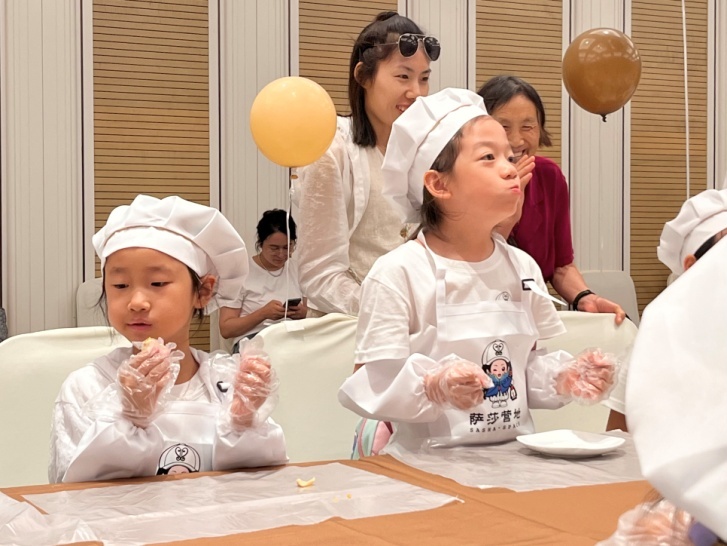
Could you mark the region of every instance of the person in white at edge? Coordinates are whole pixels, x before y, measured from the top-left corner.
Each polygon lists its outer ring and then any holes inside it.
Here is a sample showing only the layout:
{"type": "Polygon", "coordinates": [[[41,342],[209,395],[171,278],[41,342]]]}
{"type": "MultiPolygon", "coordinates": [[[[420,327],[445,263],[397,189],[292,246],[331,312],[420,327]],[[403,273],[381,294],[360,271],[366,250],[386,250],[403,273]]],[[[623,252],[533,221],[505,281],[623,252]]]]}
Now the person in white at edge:
{"type": "MultiPolygon", "coordinates": [[[[551,302],[533,291],[546,292],[539,267],[527,254],[506,244],[502,237],[493,233],[495,225],[514,213],[521,190],[513,155],[502,127],[487,115],[481,97],[466,90],[446,89],[430,97],[420,97],[394,124],[383,166],[384,192],[410,222],[416,220],[420,209],[422,230],[415,239],[377,260],[363,285],[355,355],[358,370],[342,384],[338,400],[346,407],[365,417],[394,421],[397,426],[391,441],[414,441],[416,445],[431,438],[444,444],[488,443],[502,441],[533,430],[528,407],[557,408],[572,399],[566,380],[573,358],[563,351],[540,357],[531,352],[537,340],[559,335],[565,330],[551,302]]],[[[605,390],[608,382],[599,380],[596,389],[605,390]]]]}
{"type": "MultiPolygon", "coordinates": [[[[697,194],[685,202],[676,218],[665,224],[657,251],[660,261],[670,269],[674,277],[678,278],[687,270],[727,233],[727,190],[710,189],[697,194]]],[[[629,359],[625,359],[619,372],[620,381],[612,391],[609,398],[604,404],[611,408],[613,413],[626,414],[626,392],[628,381],[629,359]]],[[[620,419],[626,424],[625,416],[620,419]]],[[[618,427],[627,430],[622,424],[618,427]]]]}
{"type": "Polygon", "coordinates": [[[208,354],[189,346],[189,330],[194,311],[213,310],[237,297],[247,273],[247,253],[242,239],[219,211],[174,196],[161,199],[139,194],[130,206],[120,206],[112,211],[105,226],[92,239],[101,261],[103,276],[103,294],[110,324],[130,341],[141,342],[151,337],[175,344],[182,355],[178,376],[166,403],[159,407],[159,400],[150,395],[148,407],[133,397],[145,388],[156,393],[171,381],[161,365],[154,367],[151,357],[138,364],[138,377],[116,373],[136,354],[145,359],[139,349],[119,348],[69,375],[60,390],[53,412],[49,478],[51,482],[70,482],[135,477],[182,471],[201,471],[282,464],[287,462],[283,430],[270,419],[259,420],[234,401],[241,389],[253,389],[262,393],[257,405],[264,403],[269,368],[238,375],[229,388],[218,380],[208,354]],[[179,464],[168,465],[170,452],[179,464]]]}
{"type": "Polygon", "coordinates": [[[295,263],[289,259],[293,252],[297,238],[295,221],[291,216],[286,223],[287,212],[280,209],[274,209],[264,212],[257,225],[257,235],[256,248],[259,252],[249,260],[249,273],[238,300],[230,307],[225,306],[220,309],[219,326],[221,335],[226,339],[235,338],[233,352],[237,352],[238,343],[243,337],[251,338],[264,328],[286,318],[296,320],[305,318],[307,313],[306,298],[302,298],[299,283],[298,269],[295,263]],[[286,302],[292,299],[299,299],[299,304],[286,308],[286,302]]]}
{"type": "Polygon", "coordinates": [[[723,544],[727,537],[727,393],[727,350],[724,321],[727,304],[727,191],[710,189],[697,194],[686,201],[675,219],[665,224],[657,251],[659,258],[678,278],[648,305],[644,312],[629,363],[626,391],[626,414],[644,476],[668,502],[650,503],[632,519],[622,515],[616,535],[603,544],[723,544]],[[679,518],[674,513],[674,506],[687,512],[679,518]]]}
{"type": "Polygon", "coordinates": [[[327,152],[317,162],[300,170],[300,177],[294,185],[294,215],[298,223],[300,240],[294,261],[299,263],[301,288],[308,297],[312,317],[333,312],[357,315],[359,310],[360,284],[377,258],[406,241],[406,227],[381,193],[381,165],[393,122],[418,96],[428,94],[431,61],[439,57],[439,43],[432,37],[423,37],[423,31],[412,21],[391,11],[381,13],[360,33],[352,49],[349,68],[349,86],[350,117],[339,117],[336,135],[327,152]]]}

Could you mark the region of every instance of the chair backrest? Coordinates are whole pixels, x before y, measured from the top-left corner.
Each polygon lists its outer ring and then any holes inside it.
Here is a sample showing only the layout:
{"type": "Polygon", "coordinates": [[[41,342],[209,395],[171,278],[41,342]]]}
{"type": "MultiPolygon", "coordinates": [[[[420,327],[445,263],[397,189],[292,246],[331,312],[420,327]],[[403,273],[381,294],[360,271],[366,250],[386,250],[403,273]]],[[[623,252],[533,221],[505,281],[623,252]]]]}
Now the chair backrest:
{"type": "MultiPolygon", "coordinates": [[[[539,343],[539,347],[545,347],[550,352],[561,349],[575,355],[588,348],[598,348],[622,358],[630,348],[636,338],[637,328],[633,323],[627,320],[619,326],[615,325],[613,315],[577,312],[573,311],[562,311],[558,313],[565,325],[567,332],[559,336],[539,343]]],[[[604,403],[591,406],[585,406],[573,403],[556,410],[531,410],[537,432],[561,429],[571,429],[589,432],[601,432],[605,430],[610,410],[604,403]]],[[[624,400],[626,368],[624,364],[619,375],[619,380],[611,396],[618,396],[620,400],[624,400]]]]}
{"type": "Polygon", "coordinates": [[[129,342],[109,327],[87,327],[51,330],[13,336],[0,344],[0,430],[3,436],[3,445],[0,451],[0,487],[48,483],[47,474],[49,455],[49,443],[53,405],[62,384],[69,373],[120,346],[128,346],[129,342]]]}
{"type": "Polygon", "coordinates": [[[78,288],[76,298],[77,326],[81,327],[94,326],[109,326],[101,310],[97,304],[102,293],[102,278],[96,278],[83,282],[78,288]]]}
{"type": "Polygon", "coordinates": [[[280,381],[279,402],[272,415],[273,419],[282,426],[286,438],[287,450],[291,462],[343,459],[351,456],[355,428],[359,417],[340,405],[336,397],[340,386],[353,371],[355,338],[357,318],[334,313],[320,318],[311,318],[275,324],[262,330],[258,335],[264,339],[265,346],[280,381]],[[287,331],[289,326],[303,329],[296,331],[287,331]]]}
{"type": "Polygon", "coordinates": [[[583,271],[581,272],[587,286],[596,293],[606,298],[619,304],[624,310],[635,325],[639,325],[639,315],[637,295],[634,283],[629,274],[623,271],[613,270],[611,271],[583,271]]]}

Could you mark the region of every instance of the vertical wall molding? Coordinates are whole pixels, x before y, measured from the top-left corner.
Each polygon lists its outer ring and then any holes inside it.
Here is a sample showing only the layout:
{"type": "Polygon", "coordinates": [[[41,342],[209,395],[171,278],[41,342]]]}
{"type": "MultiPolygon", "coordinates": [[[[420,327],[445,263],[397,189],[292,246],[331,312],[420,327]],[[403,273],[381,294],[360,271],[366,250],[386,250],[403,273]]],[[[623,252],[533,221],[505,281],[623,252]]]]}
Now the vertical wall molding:
{"type": "MultiPolygon", "coordinates": [[[[624,242],[623,222],[624,218],[624,186],[628,184],[628,164],[624,162],[624,133],[628,111],[620,110],[608,115],[605,123],[597,116],[585,111],[569,100],[567,110],[563,112],[563,118],[569,120],[568,167],[566,174],[570,184],[574,250],[577,264],[581,270],[628,270],[623,254],[624,242]]],[[[572,38],[591,28],[604,27],[614,28],[626,32],[623,0],[570,0],[570,34],[572,38]]]]}
{"type": "Polygon", "coordinates": [[[82,92],[82,136],[83,140],[82,155],[83,180],[82,184],[83,228],[82,250],[83,262],[83,281],[90,280],[96,278],[95,252],[90,240],[95,232],[95,195],[94,191],[95,171],[94,112],[93,89],[93,7],[92,0],[82,0],[81,15],[81,38],[82,48],[81,52],[82,92]]]}
{"type": "Polygon", "coordinates": [[[80,31],[80,4],[75,0],[24,0],[5,3],[5,99],[6,113],[4,199],[4,250],[7,258],[4,262],[3,290],[7,297],[3,302],[7,309],[10,333],[15,334],[52,328],[75,326],[75,292],[82,276],[82,215],[80,31]]]}
{"type": "Polygon", "coordinates": [[[468,79],[468,65],[469,57],[467,48],[469,36],[468,22],[469,18],[469,0],[418,0],[407,4],[407,16],[414,21],[427,33],[437,37],[442,45],[442,52],[440,58],[432,64],[432,74],[430,78],[430,94],[448,87],[467,88],[469,84],[468,79]]]}
{"type": "Polygon", "coordinates": [[[249,110],[258,92],[271,81],[289,75],[289,0],[260,0],[240,2],[236,0],[221,0],[220,9],[221,65],[221,209],[242,236],[251,252],[254,252],[255,227],[262,212],[273,207],[286,208],[288,199],[288,170],[273,164],[258,151],[249,128],[249,110]]]}
{"type": "Polygon", "coordinates": [[[220,199],[221,195],[220,188],[221,172],[220,139],[220,123],[221,119],[220,110],[220,26],[219,0],[209,0],[208,5],[209,74],[209,144],[210,206],[220,208],[220,199]]]}
{"type": "Polygon", "coordinates": [[[8,295],[8,288],[6,280],[8,275],[8,226],[7,217],[8,213],[7,200],[7,129],[7,110],[6,105],[7,83],[7,33],[6,0],[0,0],[0,307],[7,305],[8,295]]]}
{"type": "Polygon", "coordinates": [[[714,49],[714,84],[709,87],[714,90],[713,113],[714,126],[708,135],[713,136],[714,155],[713,166],[714,171],[712,175],[716,188],[727,188],[727,3],[720,0],[714,0],[710,12],[714,17],[714,26],[710,25],[710,29],[714,34],[714,49]]]}

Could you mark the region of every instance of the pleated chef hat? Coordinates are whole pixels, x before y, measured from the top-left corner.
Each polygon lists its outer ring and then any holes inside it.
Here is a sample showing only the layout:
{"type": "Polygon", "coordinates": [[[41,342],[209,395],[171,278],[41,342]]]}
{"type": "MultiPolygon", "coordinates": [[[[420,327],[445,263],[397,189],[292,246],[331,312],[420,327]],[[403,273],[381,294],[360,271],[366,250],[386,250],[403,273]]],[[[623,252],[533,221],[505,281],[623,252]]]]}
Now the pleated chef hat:
{"type": "Polygon", "coordinates": [[[423,201],[424,175],[431,167],[434,161],[445,146],[462,126],[470,120],[487,114],[482,97],[473,92],[465,89],[448,88],[427,97],[418,97],[415,101],[393,124],[382,168],[383,178],[382,194],[390,200],[404,222],[420,222],[419,211],[423,201]]]}
{"type": "Polygon", "coordinates": [[[675,219],[666,223],[661,234],[660,243],[657,249],[657,254],[660,260],[671,269],[674,274],[679,275],[684,272],[684,258],[693,253],[713,235],[727,228],[727,189],[720,190],[710,189],[697,194],[686,201],[675,219]]]}
{"type": "Polygon", "coordinates": [[[206,312],[210,313],[222,306],[233,304],[238,297],[248,271],[248,258],[244,242],[235,229],[219,210],[188,201],[177,196],[172,196],[161,199],[146,195],[138,195],[131,204],[117,207],[110,214],[106,224],[91,239],[103,266],[108,257],[115,252],[126,248],[137,247],[153,249],[166,254],[185,264],[201,276],[211,274],[218,278],[214,297],[207,306],[206,312]]]}
{"type": "Polygon", "coordinates": [[[723,238],[691,267],[687,274],[677,282],[671,284],[645,309],[631,356],[626,391],[626,405],[629,430],[633,436],[643,474],[648,481],[671,502],[690,513],[698,521],[713,531],[723,539],[727,539],[727,387],[727,344],[725,340],[725,311],[727,301],[727,238],[723,238]]]}

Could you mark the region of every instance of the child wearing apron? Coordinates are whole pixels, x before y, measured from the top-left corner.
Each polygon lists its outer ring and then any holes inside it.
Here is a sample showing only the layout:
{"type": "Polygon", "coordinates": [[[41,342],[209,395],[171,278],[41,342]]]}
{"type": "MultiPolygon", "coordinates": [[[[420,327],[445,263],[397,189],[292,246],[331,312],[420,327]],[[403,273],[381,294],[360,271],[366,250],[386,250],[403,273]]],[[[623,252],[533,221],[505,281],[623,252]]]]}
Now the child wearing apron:
{"type": "Polygon", "coordinates": [[[212,311],[236,299],[245,280],[248,262],[244,243],[232,225],[217,210],[173,196],[161,199],[140,194],[130,205],[114,208],[105,226],[92,238],[103,272],[103,303],[110,325],[135,345],[131,348],[120,348],[71,373],[61,388],[53,412],[49,478],[51,482],[72,482],[273,465],[287,462],[282,429],[268,417],[275,401],[275,379],[265,353],[251,345],[243,356],[211,355],[190,346],[190,327],[194,315],[212,311]]]}
{"type": "Polygon", "coordinates": [[[561,351],[545,356],[532,351],[538,339],[548,339],[565,331],[548,295],[538,266],[527,254],[506,244],[493,230],[497,224],[513,214],[522,195],[521,185],[504,129],[485,112],[481,97],[467,90],[446,89],[431,96],[418,98],[394,124],[383,165],[384,192],[406,220],[422,222],[417,237],[379,259],[363,283],[355,359],[359,369],[340,387],[339,402],[365,418],[393,421],[393,441],[433,445],[479,444],[505,441],[534,430],[528,408],[558,408],[578,396],[593,402],[603,397],[614,382],[613,364],[594,351],[577,358],[561,351]]]}

